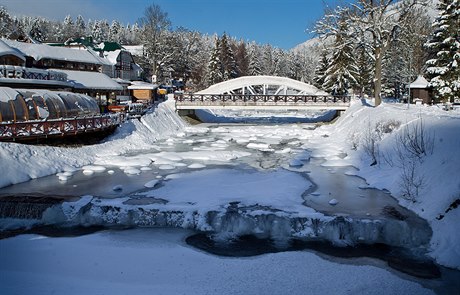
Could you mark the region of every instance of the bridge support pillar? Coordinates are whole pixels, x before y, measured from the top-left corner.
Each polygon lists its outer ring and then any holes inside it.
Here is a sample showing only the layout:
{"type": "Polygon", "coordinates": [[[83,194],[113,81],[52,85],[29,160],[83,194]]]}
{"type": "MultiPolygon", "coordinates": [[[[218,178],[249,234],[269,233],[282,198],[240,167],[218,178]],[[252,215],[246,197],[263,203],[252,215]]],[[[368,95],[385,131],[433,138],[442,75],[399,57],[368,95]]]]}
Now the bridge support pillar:
{"type": "Polygon", "coordinates": [[[190,109],[181,109],[177,110],[177,111],[180,117],[181,116],[196,116],[195,111],[196,110],[190,109]]]}
{"type": "Polygon", "coordinates": [[[179,116],[183,118],[188,122],[193,125],[195,124],[202,123],[201,119],[196,115],[196,110],[192,109],[186,110],[188,109],[181,109],[177,110],[179,116]]]}

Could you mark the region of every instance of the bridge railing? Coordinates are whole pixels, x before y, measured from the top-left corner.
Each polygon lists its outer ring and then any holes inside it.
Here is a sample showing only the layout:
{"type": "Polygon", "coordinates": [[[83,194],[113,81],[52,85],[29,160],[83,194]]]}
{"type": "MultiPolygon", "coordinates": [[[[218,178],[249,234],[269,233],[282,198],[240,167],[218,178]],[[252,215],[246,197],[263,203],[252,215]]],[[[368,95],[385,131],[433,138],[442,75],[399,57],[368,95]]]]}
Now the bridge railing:
{"type": "Polygon", "coordinates": [[[0,141],[13,141],[23,139],[44,138],[54,136],[76,135],[82,133],[100,131],[114,127],[120,124],[124,118],[119,114],[112,114],[96,116],[47,120],[39,121],[39,120],[19,122],[0,122],[0,141]]]}
{"type": "Polygon", "coordinates": [[[185,93],[175,94],[176,105],[181,105],[292,105],[297,104],[310,105],[330,105],[335,104],[346,105],[350,105],[350,96],[315,95],[275,95],[241,94],[205,94],[185,93]]]}

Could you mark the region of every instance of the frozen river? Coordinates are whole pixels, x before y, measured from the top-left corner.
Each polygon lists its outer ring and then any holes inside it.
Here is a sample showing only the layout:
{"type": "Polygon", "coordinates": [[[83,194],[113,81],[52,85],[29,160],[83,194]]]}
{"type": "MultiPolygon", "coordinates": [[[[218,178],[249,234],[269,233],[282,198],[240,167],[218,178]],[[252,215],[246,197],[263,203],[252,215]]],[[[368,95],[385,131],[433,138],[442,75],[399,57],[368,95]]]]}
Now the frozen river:
{"type": "MultiPolygon", "coordinates": [[[[355,170],[352,166],[330,167],[322,167],[323,157],[311,157],[311,152],[315,150],[314,146],[309,147],[308,140],[314,126],[309,124],[261,125],[231,125],[203,124],[198,126],[189,128],[178,136],[158,142],[152,150],[135,151],[119,156],[101,157],[96,165],[88,166],[81,170],[72,171],[61,177],[63,173],[37,179],[0,189],[0,195],[28,195],[32,194],[43,195],[76,196],[89,195],[105,198],[125,197],[148,190],[144,185],[153,180],[158,180],[157,186],[167,186],[172,183],[175,175],[192,175],[204,170],[219,171],[217,176],[231,180],[231,176],[236,171],[246,172],[251,171],[251,176],[259,173],[265,175],[282,171],[288,171],[305,178],[306,189],[299,198],[308,206],[325,213],[358,216],[379,216],[385,206],[398,207],[397,202],[387,192],[368,188],[364,180],[352,175],[355,170]],[[333,199],[338,200],[336,206],[328,203],[333,199]]],[[[228,191],[236,190],[246,182],[242,178],[239,183],[226,182],[228,191]]],[[[214,177],[211,173],[206,176],[211,184],[214,177]]],[[[263,186],[259,194],[265,194],[263,186]]],[[[201,188],[206,191],[206,187],[201,188]]]]}
{"type": "MultiPolygon", "coordinates": [[[[60,196],[69,201],[47,208],[38,223],[72,226],[171,227],[188,229],[180,232],[174,230],[105,232],[75,238],[49,239],[38,236],[21,236],[1,241],[1,245],[10,251],[33,247],[16,267],[11,260],[1,268],[5,282],[12,283],[9,292],[34,290],[33,285],[48,292],[45,282],[62,291],[68,284],[67,276],[79,278],[72,281],[70,294],[82,293],[81,282],[102,291],[119,275],[118,285],[121,295],[134,280],[141,292],[158,290],[158,294],[170,294],[192,289],[200,293],[255,294],[264,289],[277,293],[304,294],[312,285],[316,294],[333,290],[338,294],[348,294],[364,290],[369,294],[383,294],[374,286],[389,287],[396,293],[419,294],[431,292],[410,281],[403,275],[396,276],[387,271],[380,260],[347,260],[348,266],[325,261],[307,252],[282,252],[249,259],[225,259],[199,252],[184,244],[185,237],[197,232],[211,233],[216,240],[232,243],[239,236],[253,236],[274,241],[281,249],[289,239],[326,241],[341,245],[385,243],[391,246],[413,248],[425,247],[431,235],[430,226],[411,212],[399,206],[390,193],[368,187],[364,180],[354,175],[356,171],[338,146],[315,146],[314,126],[310,124],[203,124],[187,128],[176,135],[156,142],[148,149],[132,150],[127,153],[101,153],[91,165],[32,180],[0,189],[1,196],[60,196]],[[61,260],[85,273],[88,268],[107,273],[98,281],[61,267],[61,260]],[[369,275],[368,281],[352,280],[345,274],[348,270],[369,275]],[[261,270],[280,264],[284,265],[268,277],[261,270]],[[20,272],[35,283],[21,287],[20,272]],[[293,276],[283,276],[283,268],[300,270],[293,276]],[[301,268],[295,261],[314,263],[315,268],[301,268]],[[322,279],[314,279],[312,269],[321,269],[322,279]],[[144,257],[154,257],[153,251],[163,252],[162,256],[146,261],[144,257]],[[298,280],[305,275],[312,277],[298,286],[298,280]],[[277,281],[283,283],[265,285],[264,280],[277,281]],[[52,273],[61,273],[57,280],[50,279],[52,273]],[[205,265],[199,273],[195,268],[204,261],[205,265]],[[87,263],[71,257],[87,257],[87,263]],[[48,263],[43,275],[38,272],[48,263]],[[174,285],[174,278],[184,284],[174,285]],[[164,269],[159,265],[172,265],[164,269]],[[381,276],[386,278],[378,285],[381,276]],[[69,245],[79,245],[78,249],[69,245]]],[[[442,282],[411,279],[432,289],[444,288],[442,282]]],[[[16,210],[34,210],[27,206],[16,210]]]]}
{"type": "Polygon", "coordinates": [[[357,170],[345,161],[346,155],[338,148],[316,148],[313,138],[314,125],[308,124],[244,124],[203,124],[189,127],[175,136],[159,141],[149,149],[120,154],[101,155],[92,165],[88,165],[79,170],[73,170],[0,189],[0,195],[28,196],[32,195],[72,197],[86,196],[74,204],[68,202],[56,210],[48,210],[44,216],[44,223],[67,223],[77,225],[165,226],[190,228],[202,231],[222,233],[223,237],[250,234],[284,240],[294,237],[325,239],[337,244],[382,243],[394,246],[417,247],[425,245],[429,240],[431,233],[429,226],[411,212],[401,207],[387,192],[369,188],[364,180],[353,175],[357,170]],[[338,166],[325,162],[326,157],[338,166]]]}

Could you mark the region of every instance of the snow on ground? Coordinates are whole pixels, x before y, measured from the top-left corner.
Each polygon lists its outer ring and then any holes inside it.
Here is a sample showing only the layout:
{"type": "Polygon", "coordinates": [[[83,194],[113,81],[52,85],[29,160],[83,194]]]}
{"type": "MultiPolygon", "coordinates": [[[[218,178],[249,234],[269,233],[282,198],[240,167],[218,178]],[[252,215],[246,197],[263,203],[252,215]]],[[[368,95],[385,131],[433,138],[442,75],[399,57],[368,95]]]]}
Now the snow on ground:
{"type": "Polygon", "coordinates": [[[399,277],[389,271],[372,265],[372,261],[360,265],[357,259],[354,265],[340,264],[326,260],[310,252],[284,252],[244,258],[232,258],[210,255],[186,246],[183,241],[190,232],[179,230],[169,230],[165,231],[157,230],[134,230],[117,232],[107,231],[80,237],[50,238],[34,235],[24,235],[0,241],[0,283],[3,295],[18,294],[148,294],[322,294],[435,294],[417,283],[399,277]]]}
{"type": "Polygon", "coordinates": [[[403,205],[429,221],[433,229],[432,248],[432,255],[440,264],[460,269],[460,236],[458,232],[460,221],[460,209],[449,209],[450,205],[460,198],[460,133],[460,113],[456,111],[447,112],[437,107],[417,106],[412,105],[407,110],[407,105],[395,104],[383,104],[374,108],[362,102],[355,102],[335,124],[323,126],[315,131],[316,136],[310,139],[307,148],[313,148],[312,156],[325,157],[328,161],[323,165],[352,165],[360,169],[356,174],[364,178],[371,187],[389,190],[399,201],[403,205]],[[398,155],[398,137],[409,131],[413,134],[415,129],[420,127],[421,121],[425,132],[425,144],[429,146],[431,138],[434,146],[432,150],[421,156],[420,160],[415,160],[413,183],[421,182],[419,193],[412,201],[404,197],[404,190],[403,167],[411,168],[407,155],[403,155],[403,160],[398,155]],[[370,166],[374,160],[367,151],[372,150],[373,146],[378,164],[370,166]],[[338,156],[345,152],[348,156],[342,159],[338,156]]]}
{"type": "MultiPolygon", "coordinates": [[[[123,124],[111,138],[104,143],[92,146],[87,146],[79,148],[69,148],[42,146],[32,146],[13,143],[6,143],[0,142],[0,171],[9,171],[0,177],[0,187],[2,187],[65,171],[72,171],[83,166],[94,163],[99,157],[108,155],[115,156],[134,150],[151,149],[153,145],[157,140],[177,134],[186,127],[186,123],[181,120],[178,116],[174,114],[174,106],[168,102],[159,105],[157,109],[153,112],[143,116],[141,120],[132,120],[123,124]]],[[[87,169],[88,173],[93,170],[87,169]]]]}

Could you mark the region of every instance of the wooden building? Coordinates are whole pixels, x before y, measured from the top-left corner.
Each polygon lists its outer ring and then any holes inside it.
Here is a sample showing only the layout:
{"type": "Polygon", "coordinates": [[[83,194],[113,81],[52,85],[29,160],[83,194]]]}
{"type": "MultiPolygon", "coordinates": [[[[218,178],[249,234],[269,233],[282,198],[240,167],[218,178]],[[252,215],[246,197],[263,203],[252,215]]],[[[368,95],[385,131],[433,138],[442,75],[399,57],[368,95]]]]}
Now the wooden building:
{"type": "Polygon", "coordinates": [[[157,95],[156,92],[158,85],[139,81],[133,81],[131,85],[127,87],[131,91],[131,95],[136,101],[137,102],[141,102],[146,104],[150,104],[154,102],[157,95]]]}
{"type": "Polygon", "coordinates": [[[411,101],[415,103],[417,102],[421,102],[424,104],[431,104],[435,101],[433,101],[434,97],[433,97],[431,89],[428,87],[429,83],[422,75],[418,76],[416,80],[409,85],[410,91],[410,97],[411,101]]]}

